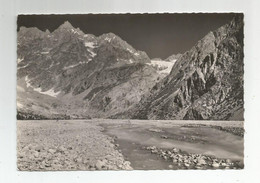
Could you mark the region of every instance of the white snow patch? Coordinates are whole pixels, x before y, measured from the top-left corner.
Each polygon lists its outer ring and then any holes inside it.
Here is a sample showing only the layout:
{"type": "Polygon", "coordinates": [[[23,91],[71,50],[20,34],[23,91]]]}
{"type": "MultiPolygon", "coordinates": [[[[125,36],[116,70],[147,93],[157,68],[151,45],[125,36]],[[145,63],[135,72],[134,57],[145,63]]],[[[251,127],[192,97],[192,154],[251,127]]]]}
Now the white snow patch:
{"type": "Polygon", "coordinates": [[[131,59],[128,61],[131,63],[133,63],[133,60],[131,59]]]}
{"type": "Polygon", "coordinates": [[[133,54],[136,56],[137,56],[141,55],[137,52],[133,54]]]}
{"type": "Polygon", "coordinates": [[[92,51],[93,50],[87,49],[88,51],[89,53],[90,51],[91,57],[95,57],[97,54],[92,51]]]}
{"type": "Polygon", "coordinates": [[[85,47],[95,48],[96,47],[94,42],[85,42],[84,45],[85,43],[85,47]]]}
{"type": "Polygon", "coordinates": [[[57,97],[58,94],[60,94],[60,92],[55,92],[53,88],[47,91],[43,92],[42,93],[42,89],[40,87],[38,88],[34,88],[30,83],[30,79],[29,81],[28,76],[25,77],[26,86],[27,88],[31,87],[33,90],[42,94],[47,95],[54,97],[57,97]]]}
{"type": "MultiPolygon", "coordinates": [[[[79,62],[79,63],[65,67],[64,66],[64,70],[76,67],[76,66],[87,63],[89,62],[79,62]]],[[[89,58],[88,61],[90,61],[89,58]]]]}
{"type": "Polygon", "coordinates": [[[172,68],[175,63],[176,62],[170,62],[159,60],[151,60],[151,63],[147,63],[147,65],[151,65],[155,67],[157,66],[158,68],[158,73],[163,74],[168,74],[170,73],[172,68]]]}
{"type": "Polygon", "coordinates": [[[111,41],[111,38],[107,38],[106,36],[105,40],[109,42],[111,41]]]}
{"type": "Polygon", "coordinates": [[[60,92],[55,92],[53,88],[52,88],[49,90],[44,92],[40,91],[43,89],[39,88],[35,88],[37,89],[33,88],[34,90],[35,91],[36,91],[42,94],[47,95],[54,97],[58,97],[56,96],[60,94],[60,92]]]}
{"type": "Polygon", "coordinates": [[[31,87],[31,84],[29,83],[30,81],[28,78],[28,76],[25,77],[26,86],[27,88],[31,87]]]}
{"type": "Polygon", "coordinates": [[[22,66],[18,67],[18,69],[27,67],[29,64],[24,65],[26,66],[22,66]]]}
{"type": "Polygon", "coordinates": [[[18,58],[17,61],[19,63],[25,59],[23,58],[18,58]]]}
{"type": "Polygon", "coordinates": [[[41,54],[49,54],[49,51],[45,51],[47,52],[41,52],[41,54]]]}
{"type": "Polygon", "coordinates": [[[72,29],[71,28],[72,33],[77,34],[79,34],[76,30],[72,29]]]}
{"type": "Polygon", "coordinates": [[[118,60],[118,58],[115,60],[119,61],[128,62],[132,62],[130,60],[132,59],[128,60],[119,58],[118,60]]]}
{"type": "Polygon", "coordinates": [[[81,64],[79,63],[77,64],[72,65],[65,67],[64,66],[64,70],[65,70],[76,67],[77,66],[81,64]]]}
{"type": "Polygon", "coordinates": [[[133,50],[132,50],[128,48],[127,47],[127,51],[131,52],[129,53],[134,53],[133,50]]]}
{"type": "Polygon", "coordinates": [[[204,73],[202,73],[200,68],[196,68],[198,69],[196,70],[199,76],[205,85],[206,82],[203,74],[204,73]]]}

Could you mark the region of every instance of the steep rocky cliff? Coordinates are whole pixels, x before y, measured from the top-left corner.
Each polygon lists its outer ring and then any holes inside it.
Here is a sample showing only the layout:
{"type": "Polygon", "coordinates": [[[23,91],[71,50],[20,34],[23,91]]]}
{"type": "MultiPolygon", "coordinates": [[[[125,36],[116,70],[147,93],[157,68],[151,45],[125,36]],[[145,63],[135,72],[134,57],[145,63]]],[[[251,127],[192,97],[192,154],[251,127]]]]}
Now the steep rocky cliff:
{"type": "Polygon", "coordinates": [[[210,32],[194,46],[191,50],[184,53],[176,62],[171,71],[171,73],[160,82],[156,84],[150,92],[144,96],[141,101],[132,112],[131,118],[146,119],[196,119],[225,120],[243,120],[243,56],[243,16],[238,15],[229,23],[212,32],[210,32]]]}

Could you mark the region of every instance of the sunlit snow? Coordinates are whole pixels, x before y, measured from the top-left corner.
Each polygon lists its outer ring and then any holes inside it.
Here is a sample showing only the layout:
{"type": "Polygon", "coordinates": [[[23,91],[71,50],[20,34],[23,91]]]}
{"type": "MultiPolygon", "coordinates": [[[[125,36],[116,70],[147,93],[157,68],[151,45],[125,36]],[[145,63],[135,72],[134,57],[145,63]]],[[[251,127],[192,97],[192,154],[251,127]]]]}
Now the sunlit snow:
{"type": "Polygon", "coordinates": [[[23,58],[18,58],[17,61],[19,63],[25,59],[23,58]]]}
{"type": "Polygon", "coordinates": [[[177,60],[173,60],[170,62],[159,60],[151,60],[151,63],[147,63],[147,65],[157,66],[160,69],[162,69],[158,71],[158,73],[163,74],[168,74],[170,73],[172,68],[176,61],[177,60]]]}
{"type": "Polygon", "coordinates": [[[95,43],[93,42],[85,42],[85,47],[95,48],[95,43]]]}
{"type": "Polygon", "coordinates": [[[29,64],[26,64],[26,65],[18,67],[18,69],[27,67],[29,64]]]}
{"type": "Polygon", "coordinates": [[[127,47],[127,51],[130,51],[128,52],[133,53],[133,50],[132,50],[128,48],[127,47]]]}
{"type": "Polygon", "coordinates": [[[49,54],[49,51],[45,51],[47,52],[41,52],[41,54],[49,54]]]}
{"type": "Polygon", "coordinates": [[[111,38],[107,38],[106,36],[105,40],[109,42],[111,41],[111,38]]]}
{"type": "Polygon", "coordinates": [[[40,87],[38,88],[34,88],[30,83],[30,79],[29,81],[28,76],[26,76],[25,79],[26,84],[27,88],[31,87],[33,90],[42,94],[47,95],[54,97],[58,97],[56,96],[60,94],[60,92],[55,92],[53,88],[50,89],[50,90],[43,92],[42,93],[42,89],[40,87]]]}
{"type": "Polygon", "coordinates": [[[91,57],[95,57],[97,54],[92,51],[93,50],[87,49],[88,51],[89,53],[90,51],[91,57]]]}
{"type": "Polygon", "coordinates": [[[79,34],[76,30],[72,29],[71,28],[72,33],[77,34],[79,34]]]}

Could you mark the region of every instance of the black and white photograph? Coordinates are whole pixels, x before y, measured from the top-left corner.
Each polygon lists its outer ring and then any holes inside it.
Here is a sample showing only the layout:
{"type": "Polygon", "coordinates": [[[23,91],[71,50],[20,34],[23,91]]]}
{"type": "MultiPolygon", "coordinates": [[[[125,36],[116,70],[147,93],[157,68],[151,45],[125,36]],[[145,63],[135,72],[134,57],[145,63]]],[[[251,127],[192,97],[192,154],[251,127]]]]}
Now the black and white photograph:
{"type": "Polygon", "coordinates": [[[163,13],[161,14],[77,14],[55,15],[18,15],[17,21],[17,168],[21,171],[60,171],[83,170],[91,171],[100,170],[173,170],[244,169],[244,60],[244,15],[239,13],[163,13]]]}

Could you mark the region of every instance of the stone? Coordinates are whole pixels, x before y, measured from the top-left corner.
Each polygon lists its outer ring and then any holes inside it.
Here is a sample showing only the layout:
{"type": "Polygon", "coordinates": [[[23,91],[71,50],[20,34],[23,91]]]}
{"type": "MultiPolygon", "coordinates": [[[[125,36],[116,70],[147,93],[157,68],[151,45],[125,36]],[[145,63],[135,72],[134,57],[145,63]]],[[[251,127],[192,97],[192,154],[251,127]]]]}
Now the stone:
{"type": "Polygon", "coordinates": [[[49,149],[48,152],[52,154],[53,154],[57,151],[53,149],[49,149]]]}
{"type": "Polygon", "coordinates": [[[82,158],[76,158],[76,162],[78,163],[82,163],[82,158]]]}
{"type": "Polygon", "coordinates": [[[146,150],[153,150],[157,148],[154,146],[150,146],[146,148],[148,149],[146,150]]]}
{"type": "Polygon", "coordinates": [[[220,166],[218,163],[214,163],[213,162],[212,167],[217,168],[220,166]]]}
{"type": "Polygon", "coordinates": [[[168,137],[166,135],[162,135],[161,138],[168,139],[168,137]]]}
{"type": "Polygon", "coordinates": [[[197,161],[197,165],[203,165],[207,164],[205,160],[201,158],[200,157],[197,161]]]}
{"type": "Polygon", "coordinates": [[[34,157],[37,158],[39,157],[39,152],[37,151],[34,152],[34,157]]]}
{"type": "Polygon", "coordinates": [[[173,165],[171,165],[167,166],[171,169],[173,169],[173,165]]]}
{"type": "Polygon", "coordinates": [[[191,164],[185,163],[183,164],[187,167],[191,166],[189,165],[191,164]]]}
{"type": "Polygon", "coordinates": [[[59,149],[60,152],[65,152],[67,150],[64,146],[60,146],[59,149]]]}
{"type": "Polygon", "coordinates": [[[125,160],[124,165],[130,165],[132,164],[128,161],[126,161],[125,160]]]}
{"type": "Polygon", "coordinates": [[[228,160],[227,158],[226,163],[231,164],[232,162],[229,158],[228,160]]]}
{"type": "Polygon", "coordinates": [[[175,159],[173,159],[173,163],[177,163],[178,161],[175,159]]]}
{"type": "Polygon", "coordinates": [[[221,166],[227,166],[227,164],[225,163],[221,163],[221,166]]]}
{"type": "Polygon", "coordinates": [[[159,152],[158,151],[157,149],[153,149],[151,152],[155,154],[159,152]]]}
{"type": "Polygon", "coordinates": [[[172,152],[177,153],[181,150],[178,150],[180,149],[174,148],[173,147],[172,152]]]}
{"type": "Polygon", "coordinates": [[[200,166],[195,166],[196,169],[202,169],[202,167],[200,166]]]}
{"type": "Polygon", "coordinates": [[[42,148],[40,145],[36,145],[35,147],[35,151],[37,151],[39,152],[43,149],[42,148]]]}
{"type": "Polygon", "coordinates": [[[103,166],[105,166],[104,162],[100,160],[98,160],[95,165],[95,168],[96,166],[97,170],[101,170],[103,166]]]}

